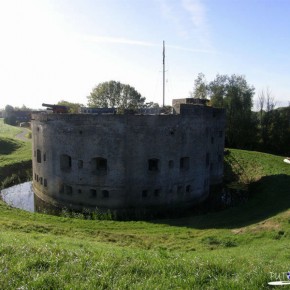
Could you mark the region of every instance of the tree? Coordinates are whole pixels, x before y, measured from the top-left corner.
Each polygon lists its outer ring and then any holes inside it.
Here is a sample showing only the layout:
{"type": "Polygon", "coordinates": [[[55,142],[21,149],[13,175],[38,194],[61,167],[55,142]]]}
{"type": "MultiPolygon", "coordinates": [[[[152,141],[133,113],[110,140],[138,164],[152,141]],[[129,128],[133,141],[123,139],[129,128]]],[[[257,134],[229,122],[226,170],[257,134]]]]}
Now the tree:
{"type": "Polygon", "coordinates": [[[252,86],[249,86],[246,80],[243,76],[233,75],[228,77],[226,81],[225,93],[223,101],[226,109],[227,119],[227,141],[230,146],[245,149],[253,149],[256,142],[257,130],[257,126],[256,119],[253,117],[255,116],[252,112],[254,89],[252,86]]]}
{"type": "Polygon", "coordinates": [[[23,104],[21,107],[14,107],[14,111],[31,111],[33,110],[27,107],[23,104]]]}
{"type": "Polygon", "coordinates": [[[290,150],[289,146],[290,142],[290,122],[289,124],[290,116],[290,107],[286,107],[282,108],[279,108],[272,111],[271,112],[271,120],[269,134],[270,134],[268,142],[268,151],[278,154],[284,154],[289,156],[290,154],[290,150]]]}
{"type": "Polygon", "coordinates": [[[145,98],[141,96],[141,94],[135,90],[135,88],[127,84],[123,84],[119,82],[113,81],[105,82],[101,83],[94,88],[88,97],[88,107],[113,108],[117,108],[119,113],[123,112],[126,109],[135,110],[143,106],[145,101],[145,98]]]}
{"type": "Polygon", "coordinates": [[[14,107],[10,105],[6,105],[5,108],[5,112],[8,113],[13,112],[14,111],[14,107]]]}
{"type": "Polygon", "coordinates": [[[260,114],[259,115],[259,142],[261,146],[261,149],[264,150],[268,151],[273,146],[269,143],[272,143],[271,139],[273,126],[272,126],[275,118],[275,114],[274,109],[276,104],[275,103],[274,97],[272,96],[271,91],[267,88],[266,92],[263,90],[259,93],[258,98],[258,109],[260,114]]]}
{"type": "Polygon", "coordinates": [[[208,88],[207,83],[205,77],[206,76],[202,73],[199,73],[195,81],[194,80],[194,85],[193,92],[191,92],[190,96],[194,98],[205,99],[207,98],[208,92],[208,88]]]}
{"type": "Polygon", "coordinates": [[[4,114],[4,123],[7,124],[12,125],[16,125],[16,118],[14,114],[14,107],[10,105],[6,105],[5,107],[4,114]]]}
{"type": "Polygon", "coordinates": [[[259,149],[268,152],[278,154],[283,154],[290,155],[289,143],[290,145],[290,106],[282,108],[275,109],[276,105],[275,99],[272,95],[271,91],[267,87],[266,91],[262,90],[258,97],[259,121],[259,149]]]}
{"type": "Polygon", "coordinates": [[[217,74],[216,78],[211,82],[210,82],[208,86],[209,96],[211,100],[211,105],[218,108],[224,108],[224,99],[226,92],[227,88],[228,76],[226,75],[221,75],[217,74]]]}
{"type": "Polygon", "coordinates": [[[56,104],[59,105],[65,106],[69,108],[69,113],[77,113],[79,112],[79,108],[83,106],[82,104],[78,103],[74,103],[63,100],[61,101],[60,101],[56,104]]]}
{"type": "MultiPolygon", "coordinates": [[[[226,126],[226,145],[230,147],[253,149],[253,144],[256,144],[256,119],[251,110],[253,103],[252,101],[254,93],[254,88],[248,84],[244,76],[236,75],[235,74],[230,76],[226,75],[220,75],[218,74],[214,80],[207,85],[207,93],[211,100],[212,107],[225,108],[226,110],[227,121],[226,126]]],[[[196,83],[198,83],[200,78],[198,78],[196,83]]]]}

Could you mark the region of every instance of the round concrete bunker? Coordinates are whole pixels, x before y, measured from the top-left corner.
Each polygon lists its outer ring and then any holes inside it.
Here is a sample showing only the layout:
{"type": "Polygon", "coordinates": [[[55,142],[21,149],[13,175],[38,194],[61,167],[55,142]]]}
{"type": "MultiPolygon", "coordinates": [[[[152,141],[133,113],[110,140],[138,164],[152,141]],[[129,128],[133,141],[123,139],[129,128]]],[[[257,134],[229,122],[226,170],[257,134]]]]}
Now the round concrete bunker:
{"type": "Polygon", "coordinates": [[[179,211],[192,206],[205,199],[208,195],[210,186],[221,182],[223,174],[223,159],[225,114],[223,110],[210,107],[180,103],[174,105],[175,114],[165,115],[53,114],[36,113],[32,117],[33,159],[33,185],[36,195],[46,203],[59,207],[66,207],[76,210],[93,209],[109,210],[117,214],[135,214],[140,215],[150,213],[159,215],[165,212],[174,210],[179,211]]]}

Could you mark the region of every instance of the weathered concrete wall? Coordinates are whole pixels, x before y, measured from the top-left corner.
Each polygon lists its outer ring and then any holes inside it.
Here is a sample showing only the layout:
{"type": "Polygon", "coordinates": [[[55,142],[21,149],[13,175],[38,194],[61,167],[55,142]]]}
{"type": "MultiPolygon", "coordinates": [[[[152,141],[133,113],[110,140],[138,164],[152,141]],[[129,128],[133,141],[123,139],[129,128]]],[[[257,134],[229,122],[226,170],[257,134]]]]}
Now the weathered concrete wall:
{"type": "Polygon", "coordinates": [[[54,204],[62,204],[76,209],[87,208],[98,208],[124,211],[150,209],[158,211],[169,209],[189,207],[207,197],[210,185],[221,182],[223,171],[224,111],[208,107],[188,105],[180,105],[180,115],[154,115],[150,116],[134,115],[34,114],[32,122],[33,150],[33,184],[37,195],[47,202],[54,204]]]}

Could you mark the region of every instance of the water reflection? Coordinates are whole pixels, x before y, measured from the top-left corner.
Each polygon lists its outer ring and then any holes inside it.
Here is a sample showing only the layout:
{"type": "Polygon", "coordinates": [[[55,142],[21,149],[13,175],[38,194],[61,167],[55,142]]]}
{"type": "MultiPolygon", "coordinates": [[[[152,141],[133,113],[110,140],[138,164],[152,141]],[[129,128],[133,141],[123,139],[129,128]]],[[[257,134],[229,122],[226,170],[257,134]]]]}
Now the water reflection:
{"type": "Polygon", "coordinates": [[[1,198],[2,198],[4,202],[13,207],[25,210],[30,212],[34,212],[35,210],[35,202],[34,193],[32,187],[32,182],[26,182],[21,184],[13,186],[9,188],[1,190],[1,198]]]}

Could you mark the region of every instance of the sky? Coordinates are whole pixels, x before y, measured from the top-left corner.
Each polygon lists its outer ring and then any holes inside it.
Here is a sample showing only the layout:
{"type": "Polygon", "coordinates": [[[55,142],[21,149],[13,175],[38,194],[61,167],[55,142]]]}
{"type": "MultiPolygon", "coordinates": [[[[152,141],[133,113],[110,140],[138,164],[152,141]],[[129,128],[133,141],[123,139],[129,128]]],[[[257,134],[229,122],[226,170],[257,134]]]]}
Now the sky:
{"type": "Polygon", "coordinates": [[[35,109],[42,108],[42,103],[54,104],[62,100],[87,105],[87,97],[98,84],[106,81],[115,80],[134,87],[147,101],[162,104],[162,47],[165,40],[165,104],[170,105],[173,98],[182,98],[189,97],[198,73],[202,72],[208,81],[212,81],[217,74],[244,75],[248,84],[255,87],[255,100],[262,91],[270,91],[275,100],[277,106],[287,106],[290,100],[290,0],[284,0],[0,0],[0,108],[4,108],[7,104],[19,107],[23,105],[35,109]]]}

